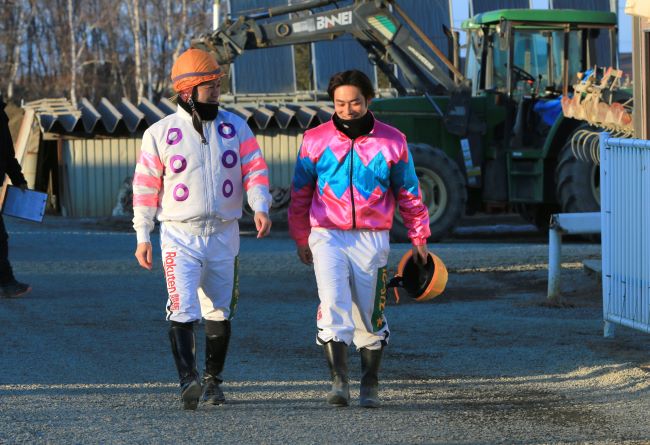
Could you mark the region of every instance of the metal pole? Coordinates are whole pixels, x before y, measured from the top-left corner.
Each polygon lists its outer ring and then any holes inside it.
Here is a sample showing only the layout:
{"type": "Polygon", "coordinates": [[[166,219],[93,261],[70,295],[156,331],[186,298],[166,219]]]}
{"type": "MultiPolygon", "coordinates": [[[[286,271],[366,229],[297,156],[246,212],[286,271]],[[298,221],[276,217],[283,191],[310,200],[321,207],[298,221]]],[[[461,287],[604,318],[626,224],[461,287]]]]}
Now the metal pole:
{"type": "Polygon", "coordinates": [[[610,135],[606,132],[601,132],[599,141],[600,157],[601,199],[601,226],[602,232],[601,237],[602,277],[602,291],[603,313],[604,324],[603,329],[603,334],[605,338],[613,338],[615,333],[615,324],[607,320],[609,311],[610,301],[612,294],[611,290],[612,286],[611,271],[612,240],[613,234],[610,228],[612,223],[612,205],[611,192],[612,188],[611,173],[611,150],[609,150],[607,141],[610,135]]]}
{"type": "Polygon", "coordinates": [[[212,30],[214,31],[218,29],[220,22],[220,0],[214,0],[213,3],[213,26],[212,30]]]}
{"type": "Polygon", "coordinates": [[[547,299],[554,300],[560,297],[561,258],[561,245],[562,235],[558,226],[554,224],[552,219],[549,231],[549,248],[548,283],[547,299]]]}
{"type": "Polygon", "coordinates": [[[285,15],[290,13],[304,11],[326,6],[327,6],[336,2],[336,0],[312,0],[304,3],[294,4],[290,4],[286,6],[278,6],[270,8],[264,11],[247,15],[247,18],[255,19],[270,18],[276,16],[285,15]]]}

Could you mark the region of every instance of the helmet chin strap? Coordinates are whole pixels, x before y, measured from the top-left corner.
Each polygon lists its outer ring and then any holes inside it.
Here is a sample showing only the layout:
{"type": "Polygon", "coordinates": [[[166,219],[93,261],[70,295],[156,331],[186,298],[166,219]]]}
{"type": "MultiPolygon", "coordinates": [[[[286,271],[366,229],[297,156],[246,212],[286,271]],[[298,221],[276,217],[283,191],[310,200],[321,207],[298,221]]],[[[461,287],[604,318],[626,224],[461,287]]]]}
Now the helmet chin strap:
{"type": "Polygon", "coordinates": [[[396,303],[399,304],[400,300],[400,296],[398,291],[397,288],[400,287],[404,287],[403,281],[403,277],[400,275],[395,275],[386,285],[386,289],[393,288],[394,290],[394,294],[396,303]]]}
{"type": "Polygon", "coordinates": [[[193,87],[191,96],[188,99],[188,105],[190,106],[192,113],[191,112],[193,126],[200,135],[202,143],[205,144],[207,143],[203,130],[202,120],[196,108],[194,100],[196,96],[197,92],[197,86],[193,87]]]}

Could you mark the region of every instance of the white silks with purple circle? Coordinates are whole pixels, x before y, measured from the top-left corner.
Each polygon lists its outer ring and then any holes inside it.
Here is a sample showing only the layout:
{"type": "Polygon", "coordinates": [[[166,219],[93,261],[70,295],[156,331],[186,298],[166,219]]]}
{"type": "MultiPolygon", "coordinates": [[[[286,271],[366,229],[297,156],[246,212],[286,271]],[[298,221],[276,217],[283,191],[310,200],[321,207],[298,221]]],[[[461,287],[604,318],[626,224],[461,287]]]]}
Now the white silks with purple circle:
{"type": "Polygon", "coordinates": [[[203,123],[207,143],[203,144],[199,134],[193,129],[191,116],[179,106],[176,112],[154,124],[145,131],[133,181],[134,228],[139,242],[148,242],[150,233],[154,226],[154,219],[174,225],[193,235],[207,235],[220,231],[223,224],[238,219],[242,216],[242,201],[245,190],[251,208],[255,211],[268,212],[271,201],[269,190],[268,169],[259,146],[251,130],[244,120],[232,113],[220,109],[216,120],[203,123]]]}

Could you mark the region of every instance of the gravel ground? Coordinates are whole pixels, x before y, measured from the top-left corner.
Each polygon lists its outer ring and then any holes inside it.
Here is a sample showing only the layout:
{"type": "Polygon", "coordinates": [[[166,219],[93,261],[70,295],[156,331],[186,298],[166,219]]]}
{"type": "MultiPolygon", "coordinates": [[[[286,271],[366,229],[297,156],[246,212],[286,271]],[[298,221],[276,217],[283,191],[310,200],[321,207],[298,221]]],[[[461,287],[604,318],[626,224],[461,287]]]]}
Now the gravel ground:
{"type": "MultiPolygon", "coordinates": [[[[164,320],[165,290],[161,267],[149,273],[139,268],[133,257],[135,239],[131,233],[86,221],[51,218],[41,225],[9,220],[11,258],[18,278],[31,283],[34,289],[26,298],[0,301],[0,443],[223,443],[256,444],[295,443],[413,444],[456,443],[650,443],[649,408],[650,336],[618,326],[615,339],[603,339],[600,284],[582,270],[581,260],[600,257],[600,245],[574,242],[563,245],[563,305],[548,305],[545,299],[548,249],[543,237],[517,235],[483,236],[460,235],[449,242],[430,246],[446,263],[451,274],[445,295],[421,305],[403,298],[400,304],[390,303],[386,311],[392,332],[382,368],[382,409],[370,410],[358,408],[359,356],[350,349],[353,406],[332,409],[324,403],[328,374],[321,350],[315,344],[316,287],[311,269],[299,263],[287,234],[279,229],[269,239],[257,240],[244,230],[241,248],[241,293],[225,375],[226,406],[200,408],[195,412],[182,412],[164,320]]],[[[408,245],[394,245],[390,263],[395,265],[408,245]]],[[[202,361],[202,335],[198,335],[200,356],[202,361]]]]}

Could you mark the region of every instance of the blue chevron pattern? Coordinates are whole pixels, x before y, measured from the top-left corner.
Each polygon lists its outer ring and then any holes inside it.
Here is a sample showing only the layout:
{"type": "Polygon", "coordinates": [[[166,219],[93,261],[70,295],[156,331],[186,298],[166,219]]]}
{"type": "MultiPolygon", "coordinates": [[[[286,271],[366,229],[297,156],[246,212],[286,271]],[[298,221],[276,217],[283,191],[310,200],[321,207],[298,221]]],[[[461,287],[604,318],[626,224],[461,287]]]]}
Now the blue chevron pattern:
{"type": "Polygon", "coordinates": [[[390,182],[390,170],[386,161],[381,152],[377,153],[367,166],[364,166],[362,161],[355,151],[353,164],[354,172],[354,184],[358,192],[367,200],[374,190],[379,186],[382,192],[385,193],[389,186],[390,182]]]}
{"type": "MultiPolygon", "coordinates": [[[[396,196],[400,188],[405,188],[410,194],[418,195],[418,182],[410,156],[409,163],[401,161],[393,166],[391,171],[382,153],[378,152],[368,165],[364,165],[357,153],[353,151],[353,176],[355,188],[366,200],[378,186],[383,193],[390,186],[396,196]]],[[[315,164],[307,157],[298,159],[293,180],[295,189],[299,189],[318,180],[319,193],[323,195],[325,186],[328,185],[337,198],[341,198],[349,189],[350,156],[349,154],[339,161],[328,146],[321,155],[319,161],[315,164]]]]}
{"type": "Polygon", "coordinates": [[[399,189],[404,189],[413,196],[418,196],[419,192],[419,181],[415,172],[414,164],[412,155],[409,152],[409,159],[408,163],[403,161],[394,164],[391,170],[391,187],[396,198],[398,195],[399,189]]]}
{"type": "MultiPolygon", "coordinates": [[[[387,190],[390,180],[390,171],[383,155],[379,153],[373,158],[367,166],[363,164],[362,160],[355,151],[353,154],[353,173],[354,185],[366,200],[379,185],[383,193],[387,190]]],[[[349,189],[350,159],[349,154],[339,162],[328,146],[322,154],[316,167],[317,171],[319,190],[322,195],[326,185],[329,185],[334,194],[339,198],[349,189]]]]}
{"type": "Polygon", "coordinates": [[[301,157],[299,153],[298,156],[295,167],[294,172],[293,182],[293,186],[295,190],[299,190],[308,185],[314,185],[316,178],[316,169],[314,164],[309,157],[301,157]]]}
{"type": "Polygon", "coordinates": [[[325,185],[329,185],[336,197],[339,198],[349,189],[349,155],[344,157],[340,163],[328,145],[323,152],[316,166],[318,181],[319,193],[322,195],[324,191],[325,185]]]}

